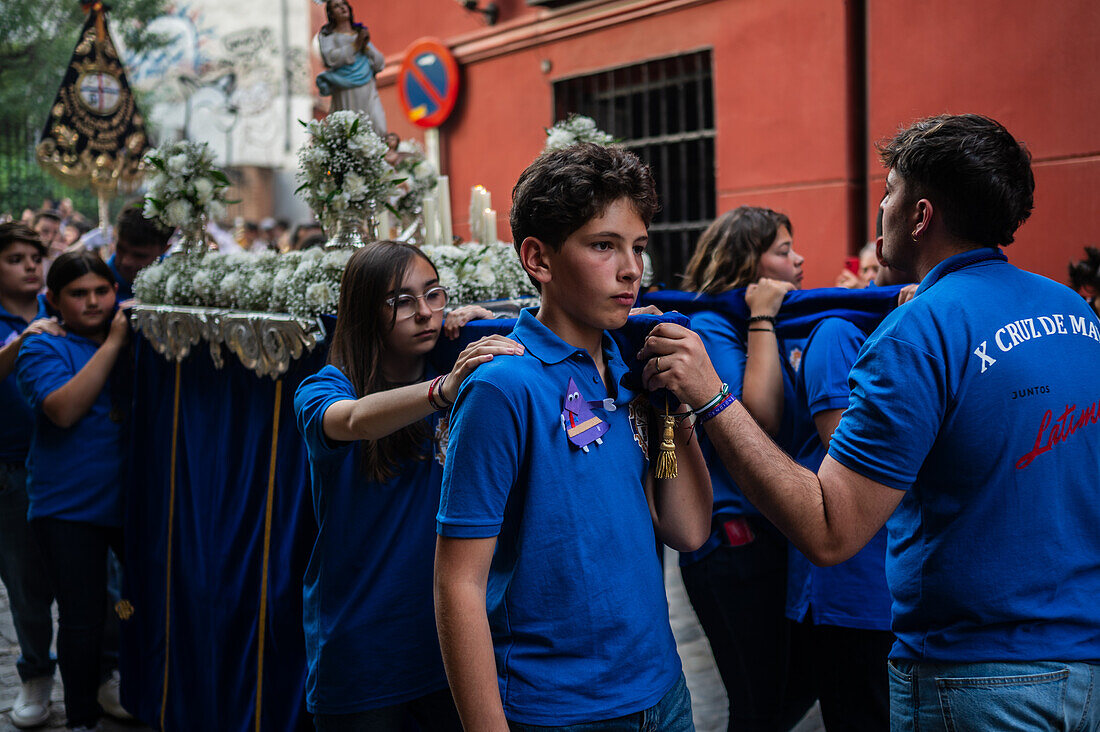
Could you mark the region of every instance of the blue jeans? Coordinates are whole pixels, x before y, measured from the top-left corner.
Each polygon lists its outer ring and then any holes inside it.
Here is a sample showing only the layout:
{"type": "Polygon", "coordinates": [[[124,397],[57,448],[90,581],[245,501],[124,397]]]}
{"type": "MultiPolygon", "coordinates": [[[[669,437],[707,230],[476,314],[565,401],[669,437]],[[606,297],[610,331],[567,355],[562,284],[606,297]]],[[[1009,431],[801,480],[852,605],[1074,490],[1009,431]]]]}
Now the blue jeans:
{"type": "Polygon", "coordinates": [[[1074,732],[1100,729],[1100,665],[1078,662],[1059,662],[1055,661],[1014,663],[996,662],[961,664],[913,663],[891,660],[888,665],[891,701],[891,732],[984,732],[992,730],[1013,730],[1074,732]]]}
{"type": "Polygon", "coordinates": [[[543,732],[549,730],[564,732],[694,732],[694,728],[690,696],[682,673],[677,682],[656,705],[642,711],[621,717],[600,721],[553,727],[540,726],[509,722],[510,732],[543,732]]]}
{"type": "Polygon", "coordinates": [[[399,732],[410,729],[410,722],[415,721],[420,732],[461,732],[462,728],[449,687],[409,701],[390,706],[346,714],[314,714],[314,722],[317,732],[399,732]]]}
{"type": "Polygon", "coordinates": [[[56,663],[50,653],[53,631],[51,607],[54,597],[53,587],[37,541],[28,524],[27,470],[20,463],[0,463],[0,578],[7,589],[12,618],[21,653],[16,667],[22,681],[53,676],[56,663]]]}

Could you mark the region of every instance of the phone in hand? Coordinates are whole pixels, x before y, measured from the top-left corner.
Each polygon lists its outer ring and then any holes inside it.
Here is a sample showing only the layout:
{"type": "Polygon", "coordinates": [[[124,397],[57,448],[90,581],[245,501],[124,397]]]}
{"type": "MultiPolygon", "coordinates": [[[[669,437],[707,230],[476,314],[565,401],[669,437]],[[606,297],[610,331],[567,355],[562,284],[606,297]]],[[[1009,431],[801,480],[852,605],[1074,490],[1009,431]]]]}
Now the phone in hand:
{"type": "Polygon", "coordinates": [[[848,256],[845,260],[845,269],[856,275],[859,275],[859,256],[848,256]]]}

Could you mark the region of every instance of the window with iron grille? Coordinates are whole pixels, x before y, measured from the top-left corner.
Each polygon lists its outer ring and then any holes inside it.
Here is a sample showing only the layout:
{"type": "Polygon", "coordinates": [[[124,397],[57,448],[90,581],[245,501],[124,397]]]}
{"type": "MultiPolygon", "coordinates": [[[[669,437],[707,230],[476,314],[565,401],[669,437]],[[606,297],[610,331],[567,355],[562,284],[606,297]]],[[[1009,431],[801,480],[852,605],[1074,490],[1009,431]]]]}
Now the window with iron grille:
{"type": "Polygon", "coordinates": [[[715,133],[711,51],[704,50],[559,80],[553,86],[555,120],[562,120],[575,113],[592,117],[600,128],[614,136],[651,166],[662,207],[650,228],[650,251],[658,281],[675,288],[701,233],[716,216],[715,166],[715,133]]]}

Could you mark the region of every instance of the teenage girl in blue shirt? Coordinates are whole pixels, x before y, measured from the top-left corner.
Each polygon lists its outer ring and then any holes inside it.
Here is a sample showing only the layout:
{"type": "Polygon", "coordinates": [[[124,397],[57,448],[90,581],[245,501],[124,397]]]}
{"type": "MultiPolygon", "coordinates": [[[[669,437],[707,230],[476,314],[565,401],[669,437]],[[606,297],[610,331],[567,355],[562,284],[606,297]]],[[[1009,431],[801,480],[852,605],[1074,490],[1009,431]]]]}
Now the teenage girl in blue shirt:
{"type": "Polygon", "coordinates": [[[304,625],[308,661],[307,702],[318,730],[402,730],[411,716],[422,730],[461,730],[448,687],[435,630],[432,587],[435,528],[447,435],[446,411],[466,376],[496,355],[522,353],[522,346],[500,336],[485,337],[461,351],[451,372],[437,370],[428,357],[440,335],[447,295],[431,262],[416,247],[388,241],[367,246],[350,257],[343,276],[337,322],[326,367],[303,381],[295,395],[296,418],[307,445],[318,534],[304,581],[304,625]]]}
{"type": "Polygon", "coordinates": [[[107,600],[107,549],[122,557],[122,485],[125,395],[111,376],[129,339],[129,326],[125,311],[115,309],[116,284],[109,268],[97,255],[83,251],[62,254],[51,266],[47,278],[47,297],[51,306],[60,313],[64,336],[41,334],[27,338],[20,351],[16,365],[19,388],[34,414],[34,428],[28,461],[30,506],[28,515],[55,585],[59,611],[58,660],[64,686],[68,728],[76,730],[95,729],[102,712],[96,697],[101,678],[100,659],[107,600]]]}
{"type": "MultiPolygon", "coordinates": [[[[770,732],[788,729],[812,703],[805,674],[797,653],[792,653],[791,624],[785,616],[788,544],[784,536],[745,499],[703,433],[699,440],[710,471],[714,495],[711,538],[699,551],[681,555],[681,571],[689,598],[709,641],[729,699],[729,730],[770,732]]],[[[692,316],[692,329],[699,334],[720,377],[761,426],[791,455],[814,429],[808,418],[797,414],[793,379],[798,366],[789,357],[791,344],[784,344],[775,333],[775,319],[786,293],[801,286],[803,258],[794,251],[789,218],[770,209],[742,206],[719,217],[701,236],[685,275],[683,289],[713,296],[743,287],[751,319],[746,329],[737,328],[722,314],[704,311],[692,316]]]]}

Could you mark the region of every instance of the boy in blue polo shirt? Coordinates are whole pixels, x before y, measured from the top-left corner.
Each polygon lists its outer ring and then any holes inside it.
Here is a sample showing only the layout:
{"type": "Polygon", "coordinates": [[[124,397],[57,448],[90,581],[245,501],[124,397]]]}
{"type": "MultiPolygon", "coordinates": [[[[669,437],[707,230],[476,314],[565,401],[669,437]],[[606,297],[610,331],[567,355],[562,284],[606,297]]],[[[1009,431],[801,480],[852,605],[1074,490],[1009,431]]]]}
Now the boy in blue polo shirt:
{"type": "MultiPolygon", "coordinates": [[[[624,326],[637,294],[649,224],[657,204],[650,171],[631,152],[582,144],[540,157],[522,174],[514,190],[511,226],[522,264],[542,292],[539,311],[524,311],[510,337],[525,345],[524,355],[487,363],[463,384],[454,410],[437,527],[436,586],[437,621],[446,670],[465,728],[498,731],[585,724],[587,729],[692,730],[690,703],[670,627],[655,538],[678,550],[693,551],[708,538],[711,495],[706,469],[685,420],[675,431],[678,477],[661,481],[649,477],[647,457],[654,431],[645,429],[649,412],[624,383],[627,365],[606,331],[624,326]]],[[[643,377],[679,368],[674,360],[648,368],[643,377]]]]}
{"type": "Polygon", "coordinates": [[[13,622],[21,652],[17,665],[22,686],[10,714],[16,727],[24,728],[42,724],[48,719],[55,664],[50,654],[53,631],[51,608],[53,593],[37,542],[32,535],[27,520],[28,505],[26,460],[33,428],[33,416],[19,392],[14,373],[16,358],[25,340],[32,335],[44,332],[63,333],[57,322],[47,317],[44,298],[38,296],[43,284],[43,262],[49,251],[36,233],[25,225],[13,222],[0,224],[0,414],[4,415],[0,423],[0,576],[7,590],[13,622]]]}

